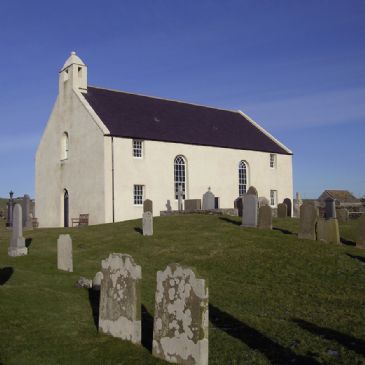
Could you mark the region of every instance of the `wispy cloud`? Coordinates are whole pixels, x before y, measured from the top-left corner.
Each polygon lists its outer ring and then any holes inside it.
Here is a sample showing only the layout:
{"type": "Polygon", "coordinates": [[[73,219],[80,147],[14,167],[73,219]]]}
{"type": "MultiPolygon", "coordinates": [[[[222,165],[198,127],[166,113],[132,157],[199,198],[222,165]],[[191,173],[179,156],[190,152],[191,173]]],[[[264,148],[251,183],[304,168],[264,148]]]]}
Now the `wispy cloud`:
{"type": "Polygon", "coordinates": [[[363,121],[365,124],[365,88],[355,88],[346,90],[325,92],[297,97],[251,104],[246,105],[242,105],[242,110],[266,127],[273,128],[302,128],[346,123],[349,122],[363,121]]]}

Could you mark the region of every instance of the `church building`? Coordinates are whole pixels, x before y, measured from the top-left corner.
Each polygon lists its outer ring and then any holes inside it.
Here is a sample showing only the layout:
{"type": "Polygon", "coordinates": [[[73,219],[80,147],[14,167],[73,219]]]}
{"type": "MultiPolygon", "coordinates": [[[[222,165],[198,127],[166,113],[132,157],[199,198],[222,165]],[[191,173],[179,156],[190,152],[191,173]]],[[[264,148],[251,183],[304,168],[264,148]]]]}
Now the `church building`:
{"type": "Polygon", "coordinates": [[[259,197],[266,197],[273,208],[285,198],[292,198],[293,193],[292,170],[292,152],[249,117],[241,111],[229,110],[91,86],[87,82],[87,66],[73,51],[59,73],[59,92],[36,153],[36,214],[40,227],[61,227],[70,225],[71,219],[83,214],[89,214],[89,224],[109,223],[142,217],[144,199],[152,199],[154,215],[165,209],[169,200],[173,210],[178,208],[177,195],[179,186],[183,186],[183,199],[200,199],[209,187],[218,199],[220,208],[233,208],[234,200],[245,193],[251,185],[256,187],[259,197]]]}

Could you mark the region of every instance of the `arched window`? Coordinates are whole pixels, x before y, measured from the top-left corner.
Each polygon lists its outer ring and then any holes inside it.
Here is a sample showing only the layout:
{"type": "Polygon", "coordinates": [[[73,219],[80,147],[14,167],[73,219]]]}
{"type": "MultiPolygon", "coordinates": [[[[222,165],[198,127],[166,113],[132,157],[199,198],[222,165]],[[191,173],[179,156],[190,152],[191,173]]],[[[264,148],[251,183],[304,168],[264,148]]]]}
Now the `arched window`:
{"type": "Polygon", "coordinates": [[[66,132],[64,132],[62,136],[61,147],[61,160],[65,160],[68,159],[69,145],[69,140],[68,133],[66,132]]]}
{"type": "Polygon", "coordinates": [[[239,185],[239,196],[241,196],[245,194],[247,190],[247,163],[244,161],[240,161],[238,169],[239,185]]]}
{"type": "Polygon", "coordinates": [[[181,186],[183,194],[183,199],[185,199],[186,191],[186,165],[185,160],[183,156],[180,155],[175,157],[174,164],[174,181],[175,195],[175,199],[178,199],[178,194],[179,186],[181,186]]]}

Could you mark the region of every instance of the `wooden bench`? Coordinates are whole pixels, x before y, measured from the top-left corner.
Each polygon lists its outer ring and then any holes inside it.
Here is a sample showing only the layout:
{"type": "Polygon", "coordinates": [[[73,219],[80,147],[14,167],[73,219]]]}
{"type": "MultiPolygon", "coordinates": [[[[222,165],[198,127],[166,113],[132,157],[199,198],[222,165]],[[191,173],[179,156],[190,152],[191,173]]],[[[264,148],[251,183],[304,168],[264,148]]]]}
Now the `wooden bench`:
{"type": "Polygon", "coordinates": [[[72,227],[77,226],[88,226],[89,222],[89,214],[81,214],[80,213],[79,218],[72,218],[72,227]]]}

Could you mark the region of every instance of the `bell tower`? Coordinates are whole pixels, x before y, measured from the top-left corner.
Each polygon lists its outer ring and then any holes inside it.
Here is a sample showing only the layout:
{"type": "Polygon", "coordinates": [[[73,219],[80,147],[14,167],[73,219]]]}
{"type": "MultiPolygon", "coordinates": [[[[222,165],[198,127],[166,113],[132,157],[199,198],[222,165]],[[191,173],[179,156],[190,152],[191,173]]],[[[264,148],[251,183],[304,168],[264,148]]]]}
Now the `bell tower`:
{"type": "Polygon", "coordinates": [[[67,89],[71,88],[76,89],[82,92],[87,92],[87,67],[84,63],[76,54],[76,52],[71,52],[70,57],[66,61],[64,65],[59,73],[59,94],[64,93],[67,89]]]}

